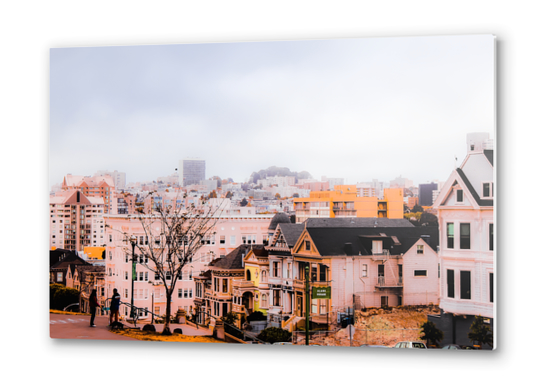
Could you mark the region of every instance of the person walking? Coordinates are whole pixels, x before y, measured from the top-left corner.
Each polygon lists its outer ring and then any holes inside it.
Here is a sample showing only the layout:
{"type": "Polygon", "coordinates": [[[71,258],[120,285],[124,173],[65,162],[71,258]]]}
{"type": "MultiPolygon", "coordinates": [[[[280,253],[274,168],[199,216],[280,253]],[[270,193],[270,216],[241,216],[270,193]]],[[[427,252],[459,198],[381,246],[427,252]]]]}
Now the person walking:
{"type": "Polygon", "coordinates": [[[89,304],[91,317],[90,322],[90,327],[95,327],[94,320],[95,320],[96,310],[100,305],[97,298],[97,290],[93,289],[89,298],[89,304]]]}
{"type": "Polygon", "coordinates": [[[119,315],[120,299],[121,297],[116,288],[114,288],[113,291],[113,295],[111,299],[109,325],[113,324],[113,322],[118,322],[119,320],[119,315]],[[112,321],[114,317],[115,321],[112,321]]]}

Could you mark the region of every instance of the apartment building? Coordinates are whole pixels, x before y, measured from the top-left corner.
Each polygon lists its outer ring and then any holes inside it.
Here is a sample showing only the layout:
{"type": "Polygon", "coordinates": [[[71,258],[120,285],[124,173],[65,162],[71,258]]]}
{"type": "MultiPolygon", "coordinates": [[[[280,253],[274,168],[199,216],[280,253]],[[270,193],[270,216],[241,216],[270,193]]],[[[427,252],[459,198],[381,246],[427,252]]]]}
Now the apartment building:
{"type": "Polygon", "coordinates": [[[64,177],[62,185],[62,190],[79,190],[88,197],[102,197],[104,204],[104,213],[108,213],[113,211],[113,196],[115,189],[115,184],[113,178],[109,175],[89,177],[85,176],[78,176],[69,174],[64,177]]]}
{"type": "Polygon", "coordinates": [[[50,249],[59,248],[82,252],[86,246],[101,246],[105,241],[103,216],[105,207],[103,198],[98,196],[87,196],[81,191],[77,189],[69,189],[50,197],[50,249]]]}
{"type": "MultiPolygon", "coordinates": [[[[242,244],[247,245],[261,243],[267,239],[267,230],[273,215],[240,214],[230,214],[225,210],[217,218],[214,230],[215,234],[202,239],[203,245],[193,257],[193,261],[184,267],[181,278],[175,286],[176,292],[172,300],[172,314],[179,309],[184,309],[188,314],[194,310],[195,286],[194,277],[207,270],[209,265],[213,260],[222,258],[242,244]]],[[[131,284],[132,278],[132,249],[127,237],[135,236],[140,246],[148,246],[151,240],[146,237],[140,221],[135,216],[121,215],[104,215],[107,226],[106,239],[106,291],[109,296],[114,288],[118,289],[123,301],[130,301],[132,296],[131,284]]],[[[155,274],[155,268],[150,261],[137,257],[137,249],[133,297],[135,306],[142,309],[140,316],[145,317],[144,308],[158,315],[164,315],[166,306],[165,287],[155,274]]],[[[129,309],[123,306],[124,315],[129,315],[129,309]]]]}
{"type": "Polygon", "coordinates": [[[298,198],[294,199],[294,208],[296,215],[296,222],[300,223],[310,218],[370,217],[379,218],[389,218],[398,219],[403,218],[403,189],[385,189],[382,200],[375,196],[359,196],[357,185],[342,185],[340,186],[335,186],[333,191],[311,192],[309,198],[298,198]]]}

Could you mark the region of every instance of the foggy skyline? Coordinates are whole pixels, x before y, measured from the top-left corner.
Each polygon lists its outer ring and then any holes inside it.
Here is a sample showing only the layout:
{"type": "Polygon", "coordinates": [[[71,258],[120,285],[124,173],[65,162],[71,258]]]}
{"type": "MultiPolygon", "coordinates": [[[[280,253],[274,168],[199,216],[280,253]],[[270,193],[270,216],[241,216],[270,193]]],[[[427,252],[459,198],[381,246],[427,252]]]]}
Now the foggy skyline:
{"type": "Polygon", "coordinates": [[[173,174],[182,158],[206,159],[206,177],[218,176],[244,182],[252,173],[271,166],[286,167],[295,172],[307,171],[314,177],[344,178],[348,184],[373,180],[388,181],[400,176],[413,180],[416,185],[437,180],[444,181],[466,155],[466,135],[471,132],[488,132],[494,139],[495,109],[494,37],[489,35],[347,39],[76,48],[51,49],[50,146],[50,186],[61,182],[65,174],[92,175],[99,170],[126,172],[126,182],[149,181],[173,174]]]}

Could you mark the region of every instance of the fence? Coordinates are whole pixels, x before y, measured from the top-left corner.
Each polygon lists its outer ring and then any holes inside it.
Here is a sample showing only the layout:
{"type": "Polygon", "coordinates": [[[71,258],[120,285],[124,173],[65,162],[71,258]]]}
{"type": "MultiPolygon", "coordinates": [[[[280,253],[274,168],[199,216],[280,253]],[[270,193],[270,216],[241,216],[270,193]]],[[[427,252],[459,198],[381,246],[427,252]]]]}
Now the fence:
{"type": "MultiPolygon", "coordinates": [[[[367,329],[355,328],[352,340],[351,345],[357,347],[364,344],[375,345],[384,345],[393,347],[398,341],[412,341],[419,340],[421,332],[421,328],[403,329],[367,329]]],[[[347,327],[342,329],[330,331],[311,331],[309,337],[309,344],[340,346],[340,345],[349,346],[350,342],[349,334],[347,327]]],[[[305,331],[295,331],[292,335],[292,344],[305,345],[305,331]]]]}

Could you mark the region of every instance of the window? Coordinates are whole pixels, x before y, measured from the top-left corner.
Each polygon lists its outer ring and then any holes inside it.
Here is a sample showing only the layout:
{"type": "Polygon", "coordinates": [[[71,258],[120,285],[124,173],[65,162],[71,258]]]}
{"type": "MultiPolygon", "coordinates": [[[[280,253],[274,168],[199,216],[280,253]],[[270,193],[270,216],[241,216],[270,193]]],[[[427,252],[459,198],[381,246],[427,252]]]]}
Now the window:
{"type": "Polygon", "coordinates": [[[316,299],[312,299],[311,302],[311,313],[318,313],[318,300],[316,299]]]}
{"type": "Polygon", "coordinates": [[[454,223],[447,223],[447,248],[452,249],[454,248],[454,223]]]}
{"type": "Polygon", "coordinates": [[[232,235],[234,236],[230,236],[230,245],[235,245],[236,240],[236,236],[232,235]]]}
{"type": "Polygon", "coordinates": [[[280,277],[279,264],[279,262],[274,262],[272,263],[273,267],[273,277],[280,277]]]}
{"type": "Polygon", "coordinates": [[[129,278],[128,271],[125,271],[125,280],[129,280],[127,279],[129,278]]]}
{"type": "Polygon", "coordinates": [[[454,274],[454,270],[447,270],[447,296],[450,298],[454,298],[455,296],[455,289],[454,274]]]}
{"type": "Polygon", "coordinates": [[[493,273],[489,273],[489,300],[492,304],[493,302],[494,289],[493,280],[493,273]]]}
{"type": "Polygon", "coordinates": [[[273,290],[273,305],[276,306],[280,306],[280,290],[273,290]]]}
{"type": "Polygon", "coordinates": [[[223,236],[220,236],[220,244],[225,244],[225,236],[221,235],[223,236]]]}
{"type": "Polygon", "coordinates": [[[424,252],[424,246],[422,245],[417,245],[417,254],[423,254],[424,252]]]}
{"type": "Polygon", "coordinates": [[[492,251],[494,250],[494,238],[493,227],[493,223],[490,223],[489,226],[489,250],[492,251]]]}
{"type": "Polygon", "coordinates": [[[306,251],[310,251],[311,249],[311,245],[310,241],[306,240],[305,243],[305,249],[306,251]]]}
{"type": "Polygon", "coordinates": [[[268,299],[267,301],[267,296],[266,294],[262,294],[261,303],[261,305],[263,308],[267,308],[268,304],[267,303],[268,299]]]}
{"type": "Polygon", "coordinates": [[[383,242],[380,240],[374,240],[372,243],[372,253],[375,254],[382,254],[383,252],[383,245],[382,247],[383,242]]]}
{"type": "Polygon", "coordinates": [[[327,266],[325,265],[319,265],[320,269],[319,274],[320,282],[326,282],[327,280],[327,266]]]}
{"type": "Polygon", "coordinates": [[[426,277],[427,275],[427,270],[414,270],[414,276],[422,276],[426,277]]]}
{"type": "Polygon", "coordinates": [[[482,184],[482,198],[492,198],[493,196],[493,183],[491,182],[485,182],[483,183],[482,184]]]}
{"type": "Polygon", "coordinates": [[[57,272],[57,282],[62,282],[63,274],[63,272],[57,272]]]}
{"type": "Polygon", "coordinates": [[[462,203],[463,201],[463,190],[459,189],[456,192],[456,198],[458,203],[462,203]]]}
{"type": "Polygon", "coordinates": [[[381,307],[387,307],[388,305],[388,296],[381,296],[381,307]]]}
{"type": "Polygon", "coordinates": [[[362,277],[367,277],[368,275],[367,264],[363,264],[362,267],[362,277]]]}
{"type": "Polygon", "coordinates": [[[183,289],[179,288],[178,291],[178,298],[182,298],[183,294],[183,289]]]}
{"type": "Polygon", "coordinates": [[[247,268],[246,275],[246,280],[249,281],[251,280],[251,271],[248,269],[247,268]]]}
{"type": "Polygon", "coordinates": [[[461,223],[460,226],[460,249],[470,249],[470,223],[461,223]]]}
{"type": "Polygon", "coordinates": [[[470,300],[471,298],[471,280],[470,271],[460,271],[460,291],[461,289],[460,298],[462,299],[466,299],[470,300]]]}
{"type": "Polygon", "coordinates": [[[223,293],[227,293],[228,291],[228,279],[223,278],[225,279],[222,280],[223,285],[222,283],[222,291],[223,293]]]}

